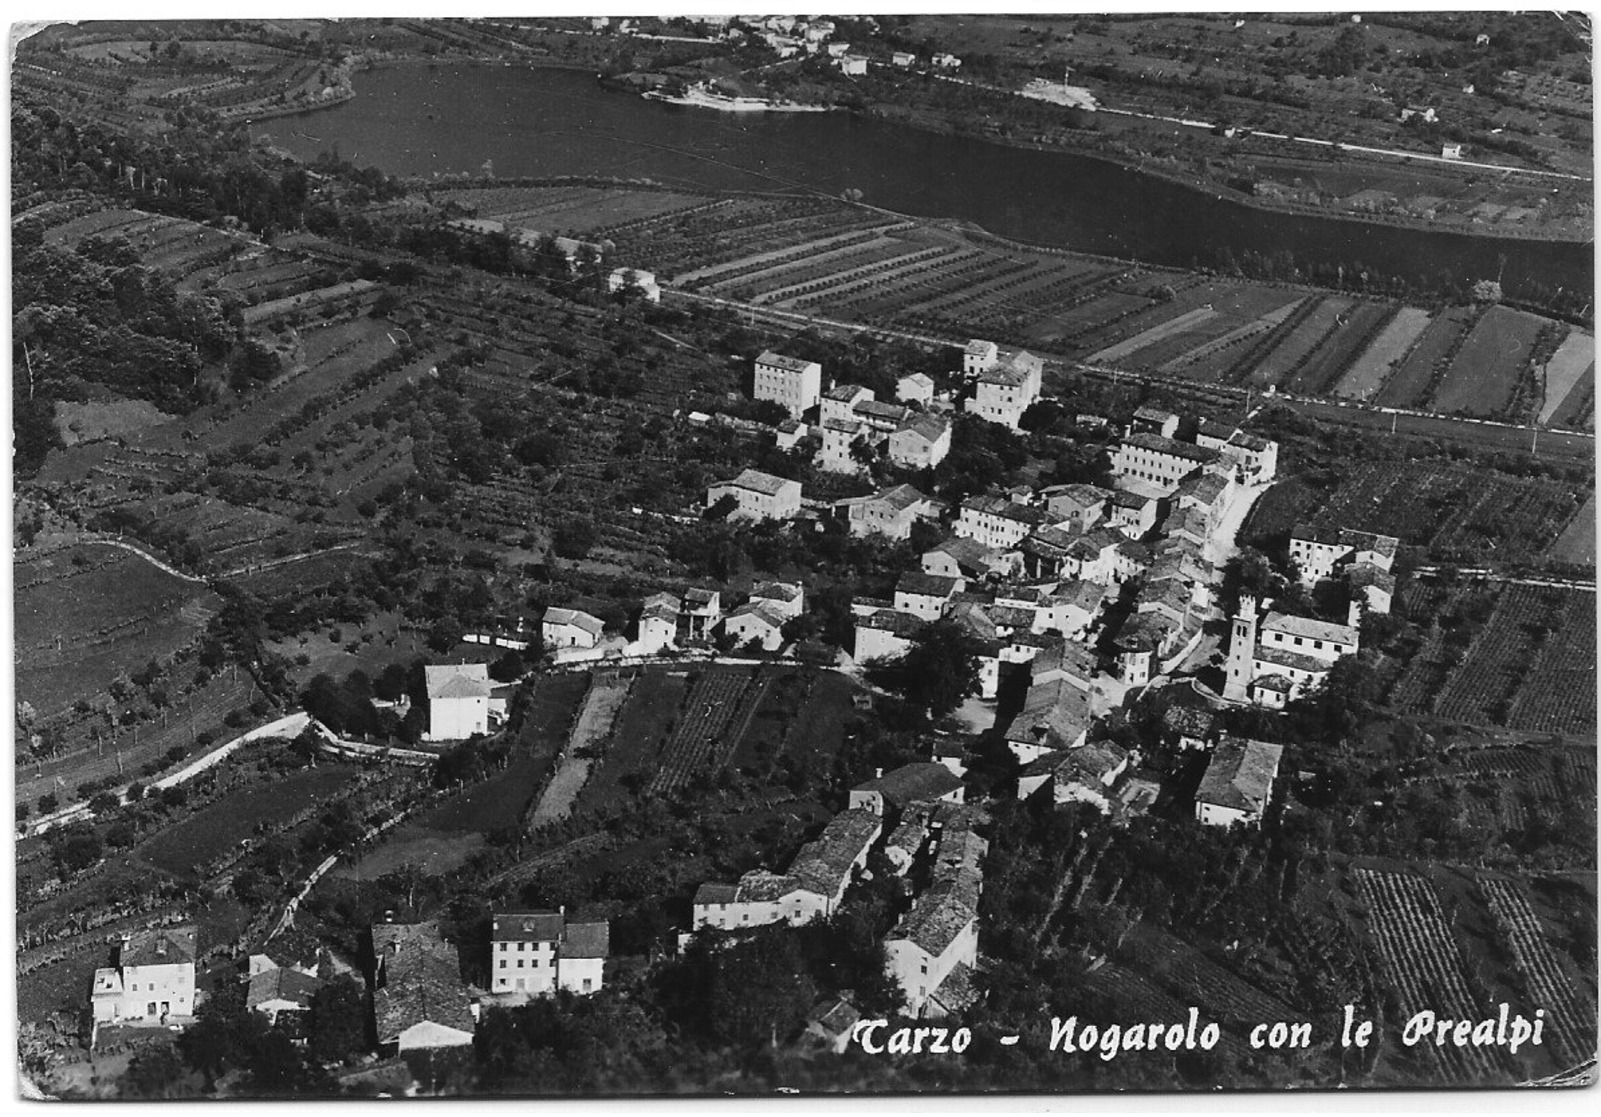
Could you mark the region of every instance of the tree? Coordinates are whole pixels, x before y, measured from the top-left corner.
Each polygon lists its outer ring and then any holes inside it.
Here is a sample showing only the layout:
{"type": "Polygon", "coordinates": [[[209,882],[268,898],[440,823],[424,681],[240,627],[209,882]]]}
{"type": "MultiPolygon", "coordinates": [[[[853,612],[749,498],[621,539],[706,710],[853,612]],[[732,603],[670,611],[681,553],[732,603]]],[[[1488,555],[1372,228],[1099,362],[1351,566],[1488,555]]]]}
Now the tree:
{"type": "Polygon", "coordinates": [[[597,532],[593,520],[586,516],[579,515],[567,518],[554,530],[552,541],[552,549],[557,556],[577,561],[587,556],[597,541],[597,532]]]}
{"type": "Polygon", "coordinates": [[[122,804],[117,796],[107,791],[103,791],[94,795],[89,802],[89,808],[95,815],[103,815],[113,812],[122,804]]]}
{"type": "Polygon", "coordinates": [[[165,1098],[173,1096],[174,1089],[185,1074],[185,1069],[175,1050],[169,1046],[162,1045],[146,1049],[131,1059],[121,1081],[121,1089],[125,1095],[138,1098],[165,1098]]]}
{"type": "Polygon", "coordinates": [[[499,682],[506,683],[514,682],[521,677],[525,670],[525,666],[523,658],[516,649],[511,649],[489,666],[488,672],[491,678],[499,682]]]}
{"type": "Polygon", "coordinates": [[[904,655],[874,669],[870,674],[874,682],[901,695],[910,703],[923,709],[931,719],[938,719],[953,711],[967,697],[978,692],[980,684],[979,654],[982,649],[977,639],[954,621],[944,618],[926,625],[912,638],[911,647],[904,655]]]}
{"type": "Polygon", "coordinates": [[[365,1018],[363,994],[349,975],[341,975],[320,988],[312,998],[307,1026],[308,1051],[319,1062],[348,1061],[365,1051],[365,1018]]]}

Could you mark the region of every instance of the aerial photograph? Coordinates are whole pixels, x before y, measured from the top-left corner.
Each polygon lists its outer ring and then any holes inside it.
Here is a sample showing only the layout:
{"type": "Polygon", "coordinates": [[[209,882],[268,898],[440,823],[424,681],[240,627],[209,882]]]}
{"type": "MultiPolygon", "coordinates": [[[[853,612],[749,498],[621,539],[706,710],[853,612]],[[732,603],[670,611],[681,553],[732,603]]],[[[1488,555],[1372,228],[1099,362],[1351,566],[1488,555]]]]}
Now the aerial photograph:
{"type": "Polygon", "coordinates": [[[939,1095],[1381,1091],[1593,1086],[1597,1076],[1597,671],[1594,178],[1591,17],[1587,12],[1455,11],[584,15],[580,14],[129,18],[11,24],[9,48],[16,1097],[86,1101],[527,1097],[939,1095]]]}

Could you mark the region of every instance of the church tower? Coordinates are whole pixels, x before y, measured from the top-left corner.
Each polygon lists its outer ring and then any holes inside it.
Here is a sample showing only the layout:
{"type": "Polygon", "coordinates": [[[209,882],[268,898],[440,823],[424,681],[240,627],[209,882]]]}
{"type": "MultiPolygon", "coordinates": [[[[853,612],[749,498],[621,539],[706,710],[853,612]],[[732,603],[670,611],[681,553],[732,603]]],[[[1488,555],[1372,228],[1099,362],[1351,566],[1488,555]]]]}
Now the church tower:
{"type": "Polygon", "coordinates": [[[1223,697],[1233,701],[1248,701],[1249,687],[1252,680],[1257,623],[1257,601],[1253,594],[1242,594],[1232,625],[1232,631],[1226,666],[1226,674],[1223,697]]]}

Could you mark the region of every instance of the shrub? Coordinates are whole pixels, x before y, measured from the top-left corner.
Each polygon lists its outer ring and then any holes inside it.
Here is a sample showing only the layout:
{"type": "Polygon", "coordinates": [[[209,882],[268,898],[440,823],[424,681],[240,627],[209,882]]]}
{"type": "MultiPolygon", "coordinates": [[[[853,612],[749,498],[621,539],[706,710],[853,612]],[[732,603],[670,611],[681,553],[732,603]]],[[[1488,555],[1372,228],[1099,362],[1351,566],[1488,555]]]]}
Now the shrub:
{"type": "Polygon", "coordinates": [[[47,793],[40,796],[37,802],[38,811],[42,814],[48,814],[54,812],[58,806],[58,801],[56,795],[52,793],[47,793]]]}

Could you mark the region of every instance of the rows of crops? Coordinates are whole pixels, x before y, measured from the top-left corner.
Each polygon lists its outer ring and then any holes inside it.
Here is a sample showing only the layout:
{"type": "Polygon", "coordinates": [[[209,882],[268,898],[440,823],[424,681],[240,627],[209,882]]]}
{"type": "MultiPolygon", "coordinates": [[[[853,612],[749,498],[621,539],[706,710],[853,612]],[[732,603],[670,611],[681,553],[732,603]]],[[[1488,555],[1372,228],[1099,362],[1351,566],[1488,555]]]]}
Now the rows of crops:
{"type": "MultiPolygon", "coordinates": [[[[1367,927],[1377,949],[1381,968],[1398,992],[1402,1013],[1408,1016],[1427,1008],[1443,1018],[1468,1019],[1479,1017],[1482,1001],[1469,990],[1459,949],[1430,881],[1409,873],[1377,871],[1359,868],[1352,870],[1359,893],[1367,908],[1367,927]]],[[[1427,1051],[1444,1063],[1453,1082],[1465,1084],[1503,1078],[1506,1074],[1486,1048],[1422,1045],[1417,1049],[1427,1051]]]]}
{"type": "Polygon", "coordinates": [[[1438,385],[1429,404],[1432,410],[1478,417],[1494,417],[1508,413],[1521,378],[1529,372],[1529,363],[1536,347],[1536,340],[1551,322],[1533,315],[1494,305],[1481,316],[1438,385]]]}
{"type": "Polygon", "coordinates": [[[1421,406],[1444,367],[1456,351],[1475,318],[1473,308],[1452,306],[1435,317],[1416,340],[1406,357],[1402,359],[1374,398],[1374,402],[1382,406],[1408,408],[1421,406]]]}
{"type": "Polygon", "coordinates": [[[1565,596],[1562,591],[1513,584],[1502,594],[1496,608],[1437,702],[1437,713],[1446,718],[1478,724],[1507,724],[1513,695],[1531,668],[1531,653],[1559,623],[1565,596]]]}
{"type": "Polygon", "coordinates": [[[1522,684],[1512,699],[1506,724],[1519,729],[1572,733],[1594,732],[1597,722],[1596,693],[1596,653],[1597,641],[1594,593],[1552,590],[1546,601],[1547,614],[1541,625],[1549,624],[1534,656],[1527,665],[1522,684]]]}
{"type": "Polygon", "coordinates": [[[698,773],[719,767],[727,758],[754,712],[767,685],[766,677],[755,677],[744,671],[720,670],[713,668],[703,672],[684,700],[683,713],[663,749],[659,767],[649,786],[651,795],[668,794],[687,783],[698,773]]]}
{"type": "Polygon", "coordinates": [[[1596,1014],[1578,993],[1562,969],[1547,942],[1545,930],[1518,884],[1505,879],[1483,878],[1478,883],[1499,930],[1527,984],[1533,1006],[1543,1007],[1555,1055],[1562,1065],[1573,1066],[1594,1055],[1596,1014]]]}
{"type": "Polygon", "coordinates": [[[1428,312],[1416,308],[1404,307],[1399,309],[1334,386],[1333,394],[1357,400],[1369,400],[1383,387],[1396,365],[1404,358],[1432,320],[1428,312]]]}

